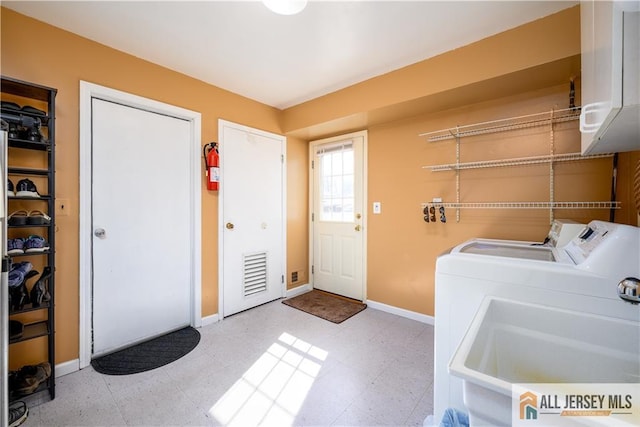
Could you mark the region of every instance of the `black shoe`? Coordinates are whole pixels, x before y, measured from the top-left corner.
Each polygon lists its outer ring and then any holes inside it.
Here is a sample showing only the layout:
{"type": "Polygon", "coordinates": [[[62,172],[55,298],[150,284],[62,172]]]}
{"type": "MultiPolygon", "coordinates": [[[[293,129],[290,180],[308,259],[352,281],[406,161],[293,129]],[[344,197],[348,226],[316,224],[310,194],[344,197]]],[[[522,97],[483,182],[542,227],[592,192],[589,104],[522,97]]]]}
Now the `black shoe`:
{"type": "Polygon", "coordinates": [[[27,419],[28,415],[28,408],[25,403],[21,401],[13,402],[9,407],[9,427],[16,427],[20,425],[27,419]]]}
{"type": "Polygon", "coordinates": [[[48,280],[52,273],[52,270],[50,266],[46,266],[43,271],[41,275],[33,286],[31,290],[30,296],[32,307],[36,308],[40,306],[43,302],[49,302],[51,298],[50,294],[47,289],[45,282],[48,280]]]}
{"type": "Polygon", "coordinates": [[[26,197],[39,198],[40,196],[34,183],[29,178],[25,178],[18,181],[15,190],[17,197],[26,197]]]}
{"type": "Polygon", "coordinates": [[[9,320],[9,336],[10,340],[18,339],[22,337],[24,330],[24,326],[21,322],[14,320],[9,320]]]}
{"type": "Polygon", "coordinates": [[[39,272],[35,270],[31,270],[26,273],[22,282],[20,285],[14,287],[10,287],[10,290],[12,293],[11,299],[13,304],[13,310],[18,311],[23,309],[25,304],[27,304],[30,302],[29,295],[26,285],[27,280],[39,274],[39,272]]]}

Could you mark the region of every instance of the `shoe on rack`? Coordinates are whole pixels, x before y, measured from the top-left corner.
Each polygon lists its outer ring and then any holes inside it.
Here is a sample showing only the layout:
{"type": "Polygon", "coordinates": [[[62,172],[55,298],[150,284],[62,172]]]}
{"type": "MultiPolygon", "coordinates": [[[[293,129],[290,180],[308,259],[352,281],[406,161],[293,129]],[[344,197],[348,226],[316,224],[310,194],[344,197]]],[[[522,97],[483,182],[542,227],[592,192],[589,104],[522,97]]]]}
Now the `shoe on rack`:
{"type": "Polygon", "coordinates": [[[19,396],[24,396],[33,393],[43,383],[47,381],[51,374],[51,366],[48,362],[44,362],[37,365],[28,365],[24,366],[18,371],[14,373],[13,386],[12,392],[19,396]]]}
{"type": "Polygon", "coordinates": [[[39,116],[46,116],[46,112],[42,110],[36,108],[32,106],[26,105],[21,108],[21,111],[34,115],[39,116]]]}
{"type": "Polygon", "coordinates": [[[24,330],[24,326],[21,322],[14,320],[9,320],[9,338],[10,340],[17,339],[21,338],[23,334],[24,330]]]}
{"type": "Polygon", "coordinates": [[[40,307],[43,302],[48,302],[51,300],[51,296],[47,289],[45,283],[49,278],[52,274],[52,270],[50,266],[46,266],[43,270],[41,275],[33,286],[30,293],[30,298],[32,305],[32,307],[36,308],[40,307]]]}
{"type": "Polygon", "coordinates": [[[32,262],[25,261],[21,261],[23,262],[14,263],[11,265],[8,277],[8,283],[10,288],[16,287],[22,284],[24,280],[26,274],[30,272],[33,268],[32,262]]]}
{"type": "Polygon", "coordinates": [[[25,274],[27,273],[33,269],[33,266],[31,262],[27,261],[22,261],[20,262],[12,263],[11,268],[10,266],[10,271],[17,271],[23,273],[21,274],[25,274]]]}
{"type": "Polygon", "coordinates": [[[7,101],[1,101],[0,104],[0,108],[7,110],[18,111],[22,110],[21,109],[21,106],[13,102],[7,101]]]}
{"type": "Polygon", "coordinates": [[[19,210],[12,212],[8,217],[8,225],[14,226],[25,225],[26,225],[28,221],[29,213],[25,210],[19,210]]]}
{"type": "Polygon", "coordinates": [[[7,254],[10,255],[23,254],[24,252],[24,247],[25,239],[21,238],[16,238],[12,239],[8,239],[7,246],[7,254]]]}
{"type": "Polygon", "coordinates": [[[51,222],[51,217],[45,213],[39,210],[33,210],[27,213],[26,223],[29,225],[49,225],[51,222]]]}
{"type": "Polygon", "coordinates": [[[36,235],[31,235],[24,241],[24,249],[25,253],[42,252],[49,250],[49,246],[43,237],[36,235]]]}
{"type": "Polygon", "coordinates": [[[27,419],[29,411],[27,406],[25,402],[20,401],[16,401],[9,405],[9,427],[16,427],[20,425],[27,419]]]}
{"type": "Polygon", "coordinates": [[[30,179],[24,178],[26,179],[21,179],[18,183],[16,187],[16,197],[24,197],[39,198],[40,196],[34,183],[30,179]]]}
{"type": "Polygon", "coordinates": [[[14,186],[13,182],[9,179],[8,178],[7,189],[7,196],[11,197],[15,197],[15,193],[14,186]]]}
{"type": "Polygon", "coordinates": [[[12,302],[14,311],[18,311],[23,309],[25,304],[27,304],[30,302],[29,295],[26,284],[27,280],[39,274],[39,272],[35,270],[32,270],[25,274],[22,283],[18,286],[10,288],[12,302]]]}

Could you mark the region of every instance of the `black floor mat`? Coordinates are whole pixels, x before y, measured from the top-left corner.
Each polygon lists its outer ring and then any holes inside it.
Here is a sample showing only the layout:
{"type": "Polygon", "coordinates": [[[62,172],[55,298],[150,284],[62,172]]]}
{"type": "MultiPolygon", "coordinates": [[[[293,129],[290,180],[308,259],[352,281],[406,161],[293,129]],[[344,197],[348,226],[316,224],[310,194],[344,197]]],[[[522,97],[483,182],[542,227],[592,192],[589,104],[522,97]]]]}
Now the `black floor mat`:
{"type": "Polygon", "coordinates": [[[177,360],[187,354],[196,347],[200,340],[200,335],[198,331],[190,326],[185,328],[138,344],[133,346],[92,360],[91,364],[96,371],[108,375],[127,375],[146,371],[157,368],[177,360]]]}

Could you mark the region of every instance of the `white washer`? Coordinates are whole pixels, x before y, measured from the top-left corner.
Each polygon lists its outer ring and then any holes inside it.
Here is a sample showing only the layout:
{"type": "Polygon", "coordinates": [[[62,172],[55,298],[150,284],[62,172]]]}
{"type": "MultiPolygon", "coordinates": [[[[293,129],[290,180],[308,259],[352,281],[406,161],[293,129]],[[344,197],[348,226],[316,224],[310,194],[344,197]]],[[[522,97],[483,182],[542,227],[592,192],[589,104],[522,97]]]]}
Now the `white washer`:
{"type": "Polygon", "coordinates": [[[547,251],[527,251],[526,248],[540,246],[544,247],[559,248],[566,246],[569,242],[583,231],[586,225],[578,223],[572,220],[558,219],[553,220],[547,237],[541,242],[479,238],[468,241],[464,247],[463,252],[470,253],[510,257],[523,258],[533,257],[535,253],[544,258],[544,253],[550,253],[547,251]],[[524,247],[524,256],[519,250],[524,247]]]}
{"type": "Polygon", "coordinates": [[[461,244],[439,257],[436,264],[434,388],[434,419],[439,422],[445,410],[450,407],[465,412],[461,380],[449,374],[447,365],[469,326],[484,297],[488,295],[636,321],[640,322],[640,306],[623,301],[617,294],[617,284],[626,277],[640,277],[640,228],[592,220],[580,234],[563,247],[525,245],[521,242],[497,241],[489,242],[485,239],[475,239],[461,244]]]}

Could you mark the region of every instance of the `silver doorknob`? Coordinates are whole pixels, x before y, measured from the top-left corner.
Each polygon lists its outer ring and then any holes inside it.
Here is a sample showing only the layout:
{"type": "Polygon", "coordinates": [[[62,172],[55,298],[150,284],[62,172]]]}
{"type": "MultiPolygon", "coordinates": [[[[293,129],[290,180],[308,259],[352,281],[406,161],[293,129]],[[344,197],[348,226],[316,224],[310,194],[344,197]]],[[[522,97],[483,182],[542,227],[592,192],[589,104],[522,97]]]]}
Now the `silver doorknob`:
{"type": "Polygon", "coordinates": [[[106,237],[106,231],[102,228],[97,228],[96,230],[95,228],[94,235],[97,237],[103,239],[106,237]]]}

